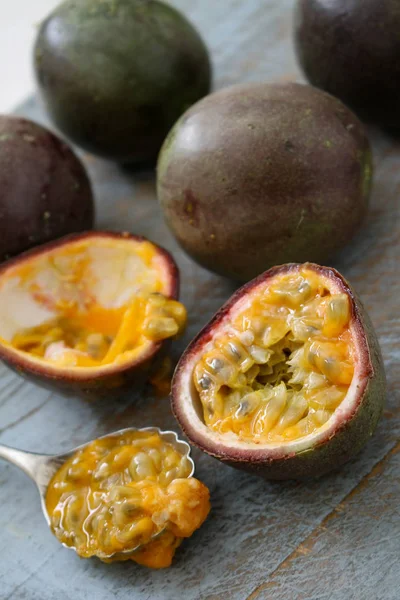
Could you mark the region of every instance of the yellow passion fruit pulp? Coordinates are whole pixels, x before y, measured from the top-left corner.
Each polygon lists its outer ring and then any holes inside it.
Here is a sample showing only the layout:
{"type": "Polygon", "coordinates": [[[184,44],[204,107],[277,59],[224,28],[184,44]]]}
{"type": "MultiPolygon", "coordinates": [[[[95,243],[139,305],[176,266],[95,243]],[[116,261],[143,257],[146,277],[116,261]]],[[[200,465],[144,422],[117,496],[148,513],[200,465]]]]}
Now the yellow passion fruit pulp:
{"type": "Polygon", "coordinates": [[[164,440],[157,430],[128,431],[116,435],[97,439],[76,452],[56,473],[50,483],[46,497],[46,506],[50,519],[50,525],[57,538],[64,544],[75,548],[78,554],[84,558],[95,556],[106,562],[130,559],[140,564],[155,568],[166,567],[170,565],[176,549],[185,537],[189,537],[205,520],[210,509],[209,492],[201,482],[191,476],[193,465],[173,444],[164,440]]]}
{"type": "Polygon", "coordinates": [[[347,295],[337,290],[329,290],[315,273],[305,269],[295,274],[282,275],[248,306],[244,306],[234,318],[229,329],[216,338],[196,365],[193,379],[202,404],[205,424],[220,433],[233,432],[241,439],[248,441],[278,442],[297,439],[314,432],[326,423],[346,396],[353,377],[355,360],[354,347],[349,329],[351,313],[347,295]]]}

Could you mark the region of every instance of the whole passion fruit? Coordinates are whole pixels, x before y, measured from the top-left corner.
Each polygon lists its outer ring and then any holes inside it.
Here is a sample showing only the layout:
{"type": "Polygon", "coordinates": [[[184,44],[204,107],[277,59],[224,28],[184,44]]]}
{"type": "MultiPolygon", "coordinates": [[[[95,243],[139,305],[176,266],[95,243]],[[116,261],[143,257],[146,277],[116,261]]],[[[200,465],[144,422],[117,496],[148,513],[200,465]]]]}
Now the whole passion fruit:
{"type": "Polygon", "coordinates": [[[96,231],[66,237],[23,254],[0,266],[0,358],[23,375],[32,378],[47,386],[94,396],[109,393],[145,377],[166,340],[179,334],[186,322],[186,309],[177,301],[179,282],[178,270],[171,256],[164,250],[145,239],[131,235],[96,231]]]}
{"type": "Polygon", "coordinates": [[[378,342],[368,317],[353,291],[341,275],[333,269],[307,263],[285,265],[273,268],[238,290],[191,343],[178,364],[173,381],[172,407],[176,417],[189,439],[203,450],[231,465],[273,479],[302,478],[321,475],[340,466],[358,452],[373,433],[381,414],[385,396],[385,376],[378,342]]]}
{"type": "Polygon", "coordinates": [[[341,99],[365,119],[374,121],[386,127],[400,128],[400,0],[300,0],[296,3],[295,42],[299,61],[307,77],[312,84],[327,91],[341,99]]]}
{"type": "Polygon", "coordinates": [[[158,166],[158,194],[166,220],[181,246],[200,264],[218,273],[245,281],[264,271],[266,267],[291,261],[302,262],[307,260],[324,263],[348,242],[359,226],[366,212],[371,182],[372,168],[370,146],[361,123],[340,101],[312,87],[296,84],[249,84],[231,87],[208,96],[186,112],[174,127],[161,150],[158,166]]]}
{"type": "Polygon", "coordinates": [[[39,88],[49,113],[57,127],[78,145],[95,154],[121,162],[139,162],[155,160],[164,138],[176,120],[189,106],[208,93],[210,88],[211,70],[208,52],[200,36],[184,16],[168,5],[156,0],[66,0],[50,14],[40,27],[36,43],[34,64],[39,88]]]}
{"type": "Polygon", "coordinates": [[[94,210],[92,193],[90,183],[83,165],[68,146],[57,137],[44,128],[28,120],[11,116],[0,115],[0,261],[35,246],[67,234],[89,229],[93,226],[94,210]]]}

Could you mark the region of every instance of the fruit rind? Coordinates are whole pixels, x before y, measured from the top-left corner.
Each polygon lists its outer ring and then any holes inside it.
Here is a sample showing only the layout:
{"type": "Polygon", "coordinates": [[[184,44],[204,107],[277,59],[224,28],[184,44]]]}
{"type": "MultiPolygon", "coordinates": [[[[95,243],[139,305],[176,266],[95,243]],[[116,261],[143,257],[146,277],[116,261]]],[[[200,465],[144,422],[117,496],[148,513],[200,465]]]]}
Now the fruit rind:
{"type": "Polygon", "coordinates": [[[340,406],[337,410],[339,418],[336,424],[315,437],[315,442],[294,452],[282,446],[273,448],[250,446],[246,448],[243,444],[228,445],[230,443],[211,435],[191,404],[184,405],[190,393],[192,366],[200,348],[211,339],[214,332],[238,301],[261,284],[280,274],[299,267],[296,263],[272,268],[238,290],[190,344],[180,361],[175,372],[172,387],[172,410],[184,432],[193,444],[209,454],[234,467],[252,472],[269,479],[299,479],[321,475],[337,468],[346,462],[362,448],[374,431],[381,415],[386,395],[386,385],[384,368],[378,341],[369,317],[354,291],[343,277],[334,269],[306,263],[306,267],[334,279],[343,291],[348,294],[351,304],[353,333],[356,337],[361,368],[357,374],[357,401],[353,402],[348,412],[344,413],[340,406]]]}

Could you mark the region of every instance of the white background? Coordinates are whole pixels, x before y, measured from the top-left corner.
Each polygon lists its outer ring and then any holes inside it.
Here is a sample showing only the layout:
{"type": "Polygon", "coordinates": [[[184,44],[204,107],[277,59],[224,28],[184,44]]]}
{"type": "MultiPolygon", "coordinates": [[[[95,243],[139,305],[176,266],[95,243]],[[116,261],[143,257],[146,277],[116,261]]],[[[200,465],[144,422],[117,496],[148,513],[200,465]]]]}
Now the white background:
{"type": "Polygon", "coordinates": [[[61,0],[0,0],[0,25],[1,29],[0,40],[0,112],[4,113],[9,111],[34,90],[34,81],[32,71],[32,49],[38,24],[53,8],[59,4],[61,0]]]}

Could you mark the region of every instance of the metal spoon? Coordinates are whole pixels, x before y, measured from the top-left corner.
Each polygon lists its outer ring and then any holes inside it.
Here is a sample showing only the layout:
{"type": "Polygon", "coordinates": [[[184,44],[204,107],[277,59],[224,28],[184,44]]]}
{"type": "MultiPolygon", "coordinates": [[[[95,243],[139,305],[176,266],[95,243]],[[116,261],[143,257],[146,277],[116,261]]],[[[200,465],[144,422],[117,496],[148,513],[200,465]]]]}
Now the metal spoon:
{"type": "MultiPolygon", "coordinates": [[[[94,439],[63,454],[55,455],[40,454],[23,451],[0,444],[0,458],[1,458],[18,467],[28,475],[36,484],[40,494],[42,510],[47,523],[50,527],[50,518],[46,506],[46,495],[48,486],[51,479],[63,464],[67,460],[78,451],[82,449],[94,441],[94,439]]],[[[179,439],[176,433],[172,431],[163,431],[155,427],[148,427],[144,428],[125,428],[100,437],[95,439],[102,439],[106,437],[115,437],[128,432],[141,431],[145,431],[158,433],[163,440],[169,443],[183,456],[187,458],[191,466],[189,477],[193,476],[195,468],[194,462],[190,456],[191,449],[189,444],[179,439]]],[[[140,544],[134,548],[105,556],[101,558],[118,558],[119,555],[127,556],[139,550],[144,544],[140,544]]],[[[163,529],[152,536],[151,541],[160,536],[166,530],[163,529]]],[[[74,550],[77,549],[73,546],[68,546],[60,541],[64,547],[74,550]]]]}

